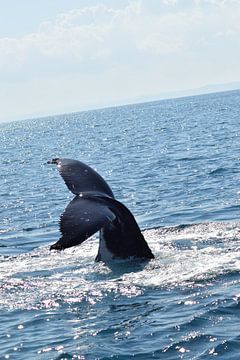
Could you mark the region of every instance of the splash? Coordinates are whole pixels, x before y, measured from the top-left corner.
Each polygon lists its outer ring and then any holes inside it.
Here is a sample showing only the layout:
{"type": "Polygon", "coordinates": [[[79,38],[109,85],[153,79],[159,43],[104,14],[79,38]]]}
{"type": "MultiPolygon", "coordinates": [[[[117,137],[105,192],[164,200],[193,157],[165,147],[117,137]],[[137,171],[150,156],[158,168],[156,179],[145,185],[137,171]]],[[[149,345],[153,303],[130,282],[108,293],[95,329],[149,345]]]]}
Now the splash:
{"type": "Polygon", "coordinates": [[[0,307],[10,309],[54,309],[65,304],[75,304],[85,302],[93,305],[101,300],[106,296],[110,294],[115,297],[123,296],[130,297],[135,297],[143,293],[150,287],[169,288],[179,286],[193,285],[203,281],[209,280],[219,275],[240,270],[240,223],[233,222],[229,223],[220,222],[144,230],[144,234],[156,257],[153,261],[144,264],[134,261],[115,261],[108,265],[101,263],[94,263],[97,247],[96,238],[91,239],[78,247],[68,249],[62,252],[50,252],[48,247],[40,247],[28,253],[0,258],[0,307]]]}

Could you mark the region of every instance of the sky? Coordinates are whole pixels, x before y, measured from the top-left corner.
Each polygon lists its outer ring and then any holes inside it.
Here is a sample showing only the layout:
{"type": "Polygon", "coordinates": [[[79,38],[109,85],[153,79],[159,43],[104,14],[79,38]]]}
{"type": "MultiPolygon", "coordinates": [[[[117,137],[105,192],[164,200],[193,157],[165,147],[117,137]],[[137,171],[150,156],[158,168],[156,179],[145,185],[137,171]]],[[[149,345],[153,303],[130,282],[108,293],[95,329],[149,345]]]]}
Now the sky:
{"type": "Polygon", "coordinates": [[[163,94],[197,88],[211,84],[218,84],[240,81],[240,0],[106,0],[43,0],[39,1],[27,0],[0,0],[0,122],[63,113],[136,102],[163,94]]]}

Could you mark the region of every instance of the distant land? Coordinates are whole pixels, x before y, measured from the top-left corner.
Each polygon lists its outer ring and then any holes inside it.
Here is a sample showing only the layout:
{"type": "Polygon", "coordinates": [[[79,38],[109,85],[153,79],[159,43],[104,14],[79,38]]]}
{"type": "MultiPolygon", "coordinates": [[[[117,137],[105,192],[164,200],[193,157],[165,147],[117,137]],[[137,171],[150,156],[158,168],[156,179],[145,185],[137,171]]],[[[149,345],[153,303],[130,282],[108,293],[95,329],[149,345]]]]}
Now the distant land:
{"type": "Polygon", "coordinates": [[[30,114],[23,116],[19,118],[14,117],[6,118],[3,120],[0,119],[0,124],[8,122],[15,121],[39,118],[44,118],[53,116],[64,115],[68,114],[101,109],[108,108],[116,107],[141,103],[171,99],[184,97],[201,95],[213,93],[224,92],[229,91],[240,90],[240,81],[236,81],[236,82],[216,84],[211,84],[197,88],[193,89],[175,91],[163,92],[157,94],[145,95],[134,97],[134,96],[127,100],[122,100],[112,103],[99,103],[92,106],[84,106],[82,107],[75,105],[74,109],[72,108],[63,110],[57,109],[47,112],[49,113],[44,112],[37,114],[30,114]]]}
{"type": "Polygon", "coordinates": [[[200,95],[211,93],[223,92],[227,91],[240,90],[240,81],[236,81],[236,82],[217,84],[211,84],[203,86],[198,88],[185,90],[166,92],[159,93],[158,95],[146,96],[139,97],[135,99],[137,103],[138,102],[145,102],[159,100],[169,99],[174,98],[191,96],[200,95]]]}

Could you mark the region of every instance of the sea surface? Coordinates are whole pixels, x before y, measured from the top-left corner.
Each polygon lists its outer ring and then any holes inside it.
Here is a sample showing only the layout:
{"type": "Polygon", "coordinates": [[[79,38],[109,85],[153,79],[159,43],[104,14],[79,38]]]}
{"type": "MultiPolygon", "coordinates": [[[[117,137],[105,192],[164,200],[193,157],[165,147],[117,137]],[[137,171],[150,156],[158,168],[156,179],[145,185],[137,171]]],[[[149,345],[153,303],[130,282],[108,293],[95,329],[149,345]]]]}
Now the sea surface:
{"type": "Polygon", "coordinates": [[[2,124],[0,126],[0,353],[0,359],[85,359],[89,360],[98,359],[143,359],[240,359],[240,91],[228,92],[147,103],[2,124]],[[64,157],[78,159],[92,166],[107,180],[117,199],[123,202],[134,214],[156,258],[147,263],[115,260],[109,265],[94,262],[98,247],[98,236],[96,235],[79,246],[61,252],[49,251],[49,246],[59,238],[58,219],[73,195],[69,192],[54,166],[46,164],[52,157],[64,157]]]}

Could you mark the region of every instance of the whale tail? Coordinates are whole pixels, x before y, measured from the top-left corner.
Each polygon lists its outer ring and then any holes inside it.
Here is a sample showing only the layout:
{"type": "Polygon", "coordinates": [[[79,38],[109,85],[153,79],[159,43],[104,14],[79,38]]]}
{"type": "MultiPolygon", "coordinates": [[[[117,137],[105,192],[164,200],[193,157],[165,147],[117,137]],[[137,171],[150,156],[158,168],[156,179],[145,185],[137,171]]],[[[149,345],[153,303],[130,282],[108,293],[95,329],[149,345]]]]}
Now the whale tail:
{"type": "Polygon", "coordinates": [[[70,191],[76,195],[74,199],[70,202],[63,213],[60,218],[60,229],[62,236],[50,249],[62,250],[66,248],[81,244],[85,240],[95,233],[100,230],[100,240],[98,254],[96,260],[105,260],[116,257],[120,258],[135,257],[149,259],[155,258],[152,253],[140,230],[134,217],[127,207],[115,199],[111,189],[105,181],[97,172],[87,165],[77,160],[55,158],[47,163],[56,164],[59,172],[70,191]]]}
{"type": "Polygon", "coordinates": [[[95,233],[100,230],[100,241],[98,253],[96,261],[101,261],[109,260],[109,254],[111,258],[124,258],[133,257],[151,259],[154,257],[138,226],[136,220],[127,207],[120,202],[110,197],[82,195],[84,196],[76,196],[69,204],[66,208],[60,219],[60,228],[62,236],[56,243],[52,245],[50,249],[62,250],[66,248],[78,245],[95,233]]]}

